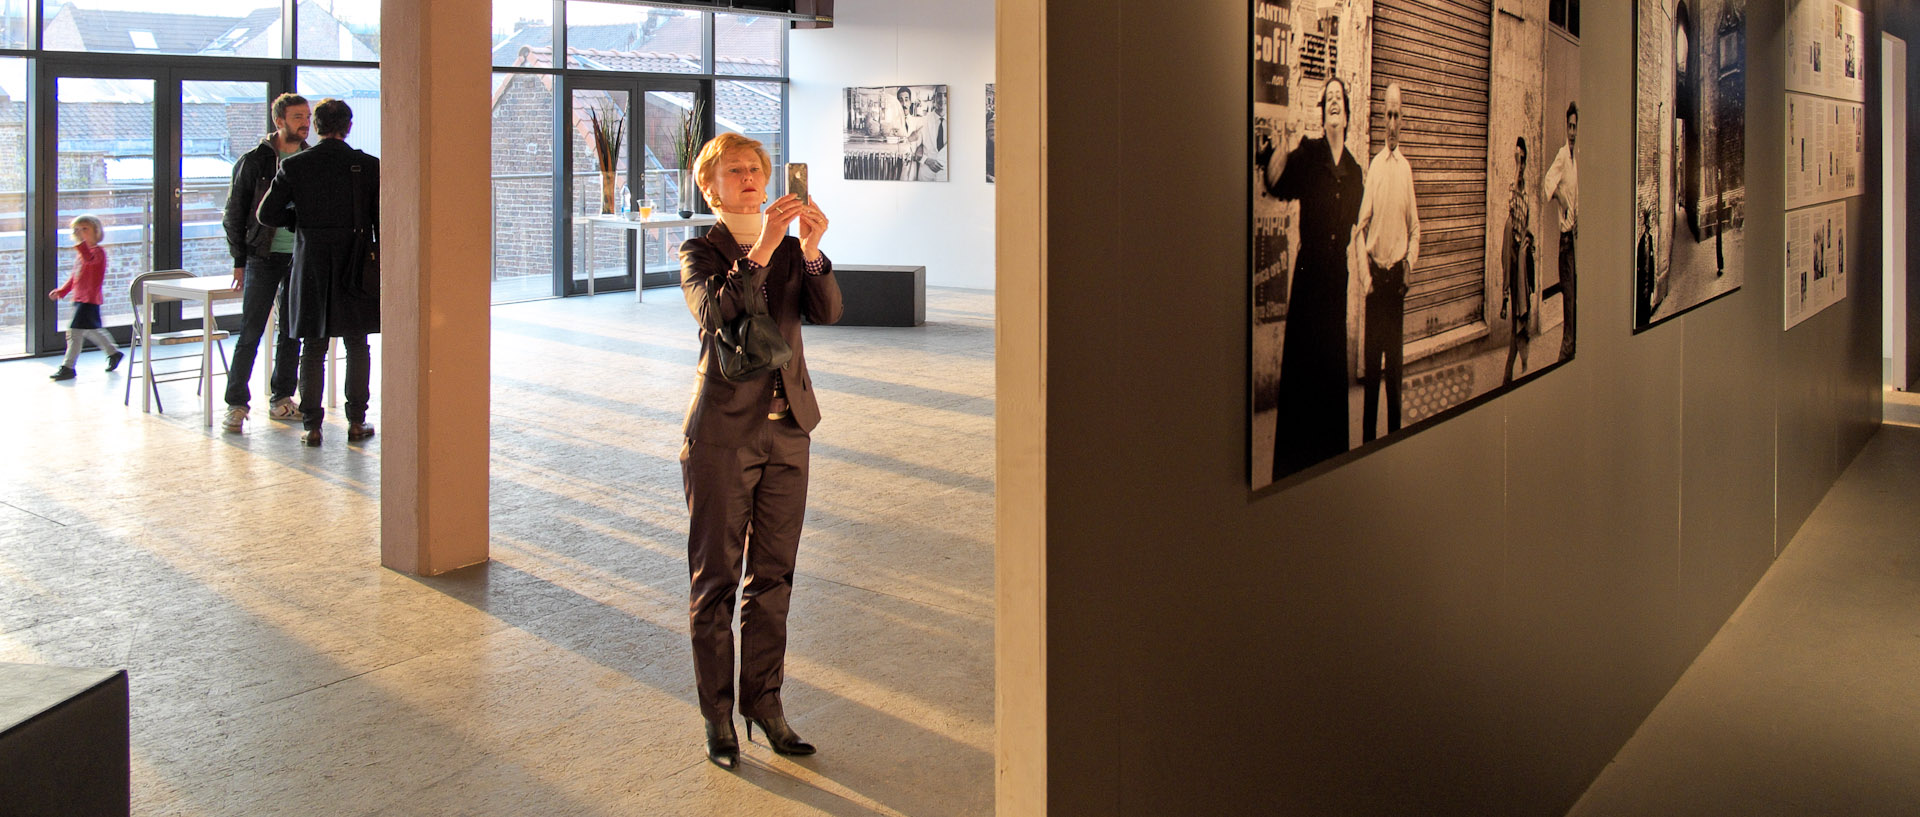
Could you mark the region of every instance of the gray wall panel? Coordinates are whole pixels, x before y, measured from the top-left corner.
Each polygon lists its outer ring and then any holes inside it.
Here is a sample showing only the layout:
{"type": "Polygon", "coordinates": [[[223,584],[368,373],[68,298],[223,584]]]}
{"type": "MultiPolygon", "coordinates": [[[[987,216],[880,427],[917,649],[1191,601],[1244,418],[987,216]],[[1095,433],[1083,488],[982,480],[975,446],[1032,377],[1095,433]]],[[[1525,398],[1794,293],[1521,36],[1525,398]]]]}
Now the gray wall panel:
{"type": "Polygon", "coordinates": [[[1632,86],[1608,79],[1632,75],[1631,16],[1626,8],[1587,3],[1582,20],[1582,162],[1581,331],[1579,354],[1574,363],[1502,399],[1499,407],[1507,414],[1512,533],[1505,572],[1510,661],[1500,670],[1511,675],[1514,704],[1504,725],[1519,757],[1503,770],[1512,796],[1492,811],[1526,811],[1527,805],[1572,802],[1638,723],[1619,714],[1649,710],[1683,669],[1688,655],[1667,631],[1679,605],[1675,554],[1679,540],[1681,433],[1682,334],[1659,330],[1631,335],[1632,214],[1632,179],[1601,168],[1632,168],[1632,96],[1611,89],[1632,86]]]}
{"type": "MultiPolygon", "coordinates": [[[[1072,787],[1055,787],[1048,797],[1050,814],[1116,814],[1121,768],[1118,741],[1128,715],[1115,705],[1132,669],[1126,642],[1101,638],[1132,605],[1114,591],[1137,586],[1143,556],[1156,550],[1147,540],[1127,535],[1132,519],[1148,518],[1154,506],[1113,501],[1151,482],[1151,461],[1129,447],[1167,445],[1166,434],[1138,433],[1145,417],[1136,400],[1166,386],[1170,368],[1150,364],[1167,350],[1145,341],[1164,330],[1150,325],[1126,332],[1106,309],[1133,301],[1112,294],[1149,292],[1142,281],[1124,281],[1121,266],[1107,259],[1140,248],[1112,229],[1127,182],[1115,169],[1122,134],[1110,125],[1123,120],[1120,33],[1124,27],[1116,14],[1091,14],[1076,19],[1072,37],[1048,38],[1049,62],[1074,65],[1070,82],[1058,72],[1044,102],[1050,146],[1046,165],[1054,198],[1048,289],[1049,357],[1073,363],[1074,375],[1049,372],[1047,444],[1051,463],[1077,458],[1079,469],[1048,467],[1048,505],[1100,511],[1089,516],[1048,511],[1048,582],[1068,585],[1047,593],[1047,673],[1049,716],[1048,776],[1076,782],[1072,787]],[[1141,395],[1117,395],[1111,387],[1129,357],[1140,360],[1141,395]],[[1075,209],[1079,209],[1077,230],[1068,227],[1075,209]],[[1137,468],[1114,467],[1120,456],[1137,468]],[[1078,740],[1058,740],[1065,734],[1085,736],[1078,740]],[[1091,203],[1106,203],[1094,213],[1091,203]]],[[[1176,626],[1180,613],[1171,609],[1162,626],[1176,626]]],[[[1131,317],[1158,319],[1136,309],[1131,317]]]]}
{"type": "MultiPolygon", "coordinates": [[[[1864,273],[1851,280],[1847,307],[1852,313],[1845,322],[1848,332],[1842,361],[1848,384],[1841,394],[1843,404],[1839,446],[1845,463],[1850,463],[1877,430],[1882,417],[1885,385],[1881,352],[1885,329],[1882,308],[1885,287],[1882,278],[1885,262],[1882,238],[1884,231],[1883,183],[1878,158],[1870,158],[1869,193],[1849,205],[1849,227],[1853,235],[1871,237],[1848,252],[1848,262],[1864,273]]],[[[1880,120],[1878,103],[1869,105],[1869,157],[1880,157],[1880,120]]],[[[1872,57],[1876,66],[1881,58],[1878,33],[1872,33],[1872,57]]],[[[1877,99],[1877,88],[1869,87],[1870,99],[1877,99]]]]}
{"type": "MultiPolygon", "coordinates": [[[[1820,338],[1784,349],[1779,328],[1779,182],[1749,217],[1747,289],[1647,333],[1630,335],[1631,178],[1603,169],[1630,167],[1632,100],[1615,91],[1632,66],[1628,4],[1584,4],[1582,338],[1578,360],[1508,395],[1275,494],[1250,498],[1247,492],[1247,5],[1048,0],[1048,578],[1049,806],[1052,814],[1430,813],[1558,813],[1570,805],[1675,680],[1773,555],[1776,412],[1797,438],[1778,455],[1799,520],[1838,471],[1843,426],[1864,427],[1854,342],[1869,305],[1816,316],[1820,338]]],[[[1778,36],[1754,33],[1748,59],[1758,76],[1779,77],[1778,36]]],[[[1777,133],[1778,105],[1749,114],[1750,135],[1777,133]]],[[[1779,161],[1749,158],[1754,180],[1779,161]]],[[[1755,26],[1780,14],[1751,3],[1755,26]]]]}
{"type": "Polygon", "coordinates": [[[1745,225],[1745,273],[1743,289],[1686,316],[1679,329],[1683,334],[1681,538],[1677,564],[1681,589],[1680,633],[1688,644],[1705,644],[1745,596],[1774,557],[1775,429],[1778,349],[1781,337],[1784,265],[1782,151],[1783,95],[1759,90],[1784,87],[1784,10],[1776,4],[1748,3],[1746,186],[1749,216],[1745,225]]]}
{"type": "Polygon", "coordinates": [[[1838,474],[1841,369],[1836,360],[1842,348],[1843,323],[1853,312],[1844,301],[1795,326],[1780,342],[1777,441],[1779,450],[1777,543],[1783,549],[1807,518],[1838,474]]]}
{"type": "MultiPolygon", "coordinates": [[[[1775,242],[1773,251],[1756,253],[1749,243],[1749,263],[1755,265],[1741,294],[1686,317],[1685,377],[1682,389],[1682,459],[1680,547],[1676,557],[1682,598],[1680,629],[1689,644],[1704,645],[1737,606],[1774,558],[1775,422],[1773,363],[1777,356],[1774,343],[1763,341],[1779,334],[1780,276],[1757,274],[1772,269],[1781,254],[1775,242]]],[[[1778,239],[1779,226],[1748,220],[1748,234],[1778,239]]]]}

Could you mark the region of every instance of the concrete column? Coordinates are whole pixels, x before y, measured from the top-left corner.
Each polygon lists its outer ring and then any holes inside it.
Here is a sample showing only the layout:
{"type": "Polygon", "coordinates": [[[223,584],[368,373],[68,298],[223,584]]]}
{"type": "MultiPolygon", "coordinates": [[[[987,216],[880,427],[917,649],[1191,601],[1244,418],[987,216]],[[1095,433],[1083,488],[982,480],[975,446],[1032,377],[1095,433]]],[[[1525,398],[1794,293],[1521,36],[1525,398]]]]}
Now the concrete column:
{"type": "Polygon", "coordinates": [[[996,7],[997,53],[996,309],[998,314],[996,337],[996,814],[1045,816],[1048,807],[1047,520],[1047,213],[1046,0],[999,0],[996,7]]]}
{"type": "Polygon", "coordinates": [[[488,495],[490,239],[489,15],[469,4],[412,0],[384,0],[382,12],[382,174],[381,219],[383,264],[382,420],[382,564],[391,569],[419,575],[435,575],[489,559],[488,495]]]}

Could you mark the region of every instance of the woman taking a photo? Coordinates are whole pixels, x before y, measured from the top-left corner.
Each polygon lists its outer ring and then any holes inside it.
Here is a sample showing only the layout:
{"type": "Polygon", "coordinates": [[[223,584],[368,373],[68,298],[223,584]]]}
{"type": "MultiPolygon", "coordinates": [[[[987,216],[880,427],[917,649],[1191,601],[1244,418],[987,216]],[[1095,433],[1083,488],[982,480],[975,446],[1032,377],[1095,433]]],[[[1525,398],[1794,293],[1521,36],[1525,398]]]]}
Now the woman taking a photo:
{"type": "Polygon", "coordinates": [[[806,755],[816,751],[786,723],[780,695],[787,638],[787,618],[807,492],[810,434],[821,418],[805,361],[800,328],[803,316],[819,324],[837,323],[842,313],[841,294],[827,258],[818,249],[829,222],[816,205],[788,195],[766,206],[772,164],[760,142],[727,132],[706,143],[696,158],[693,175],[722,223],[681,245],[681,288],[700,329],[700,355],[680,459],[689,511],[690,627],[699,702],[706,724],[707,757],[718,767],[735,769],[740,751],[732,718],[735,703],[746,721],[749,740],[756,725],[779,754],[806,755]],[[761,300],[793,354],[787,365],[742,382],[722,377],[716,341],[721,330],[761,300]],[[740,663],[737,688],[731,621],[737,594],[741,614],[740,663]],[[797,222],[799,238],[786,235],[797,222]]]}

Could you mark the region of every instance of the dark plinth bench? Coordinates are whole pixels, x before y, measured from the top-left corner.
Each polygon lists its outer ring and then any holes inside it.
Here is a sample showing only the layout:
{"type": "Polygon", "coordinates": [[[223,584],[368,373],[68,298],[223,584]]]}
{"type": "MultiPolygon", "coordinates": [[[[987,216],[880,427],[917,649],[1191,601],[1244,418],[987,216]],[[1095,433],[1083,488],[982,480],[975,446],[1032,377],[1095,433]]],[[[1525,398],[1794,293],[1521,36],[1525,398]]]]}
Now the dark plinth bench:
{"type": "Polygon", "coordinates": [[[834,265],[834,273],[842,293],[844,312],[838,325],[879,326],[919,326],[925,322],[925,266],[834,265]]]}
{"type": "Polygon", "coordinates": [[[130,813],[129,699],[127,674],[121,670],[80,669],[0,662],[0,771],[0,815],[59,815],[77,817],[104,815],[124,817],[130,813]]]}

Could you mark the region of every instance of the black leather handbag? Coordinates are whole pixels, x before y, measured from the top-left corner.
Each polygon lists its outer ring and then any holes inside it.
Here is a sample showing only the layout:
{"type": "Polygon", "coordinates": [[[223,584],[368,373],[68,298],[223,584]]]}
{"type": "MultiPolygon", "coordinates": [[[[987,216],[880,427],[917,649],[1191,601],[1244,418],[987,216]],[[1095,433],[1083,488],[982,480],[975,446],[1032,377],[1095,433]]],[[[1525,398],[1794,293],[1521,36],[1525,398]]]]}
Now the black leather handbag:
{"type": "MultiPolygon", "coordinates": [[[[767,312],[765,299],[757,283],[749,282],[746,288],[747,310],[731,321],[723,323],[717,334],[716,353],[722,378],[731,382],[746,382],[765,376],[772,370],[782,368],[792,359],[793,352],[780,333],[777,323],[767,312]]],[[[763,280],[763,276],[756,276],[756,280],[763,280]]]]}

